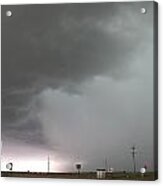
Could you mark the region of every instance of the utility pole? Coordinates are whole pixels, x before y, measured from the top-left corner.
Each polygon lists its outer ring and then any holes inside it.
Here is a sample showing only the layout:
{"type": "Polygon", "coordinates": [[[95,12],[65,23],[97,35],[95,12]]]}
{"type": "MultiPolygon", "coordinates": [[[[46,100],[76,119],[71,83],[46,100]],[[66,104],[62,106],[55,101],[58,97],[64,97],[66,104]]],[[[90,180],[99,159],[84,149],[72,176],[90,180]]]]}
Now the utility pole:
{"type": "Polygon", "coordinates": [[[133,172],[136,173],[136,163],[135,159],[136,153],[136,147],[134,146],[130,149],[132,150],[131,155],[132,153],[133,165],[133,172]]]}
{"type": "Polygon", "coordinates": [[[108,173],[108,162],[106,157],[105,159],[105,168],[108,173]]]}
{"type": "Polygon", "coordinates": [[[47,163],[48,174],[50,170],[50,159],[48,155],[48,163],[47,161],[48,165],[47,163]]]}

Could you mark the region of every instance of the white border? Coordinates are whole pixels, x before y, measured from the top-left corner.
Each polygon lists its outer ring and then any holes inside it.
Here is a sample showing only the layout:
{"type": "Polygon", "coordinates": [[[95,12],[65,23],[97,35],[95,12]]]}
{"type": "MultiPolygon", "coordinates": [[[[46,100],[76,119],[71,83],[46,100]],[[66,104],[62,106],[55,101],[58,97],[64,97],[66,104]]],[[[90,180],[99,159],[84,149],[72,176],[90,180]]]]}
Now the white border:
{"type": "MultiPolygon", "coordinates": [[[[0,178],[0,185],[3,186],[10,186],[8,185],[17,186],[32,186],[36,185],[43,186],[45,185],[50,186],[54,185],[69,186],[73,186],[80,185],[85,186],[89,184],[89,186],[100,185],[105,185],[105,186],[109,184],[117,186],[122,185],[128,186],[132,184],[133,185],[139,185],[137,184],[144,185],[162,185],[163,183],[163,173],[162,169],[163,165],[163,135],[161,134],[163,131],[163,115],[161,114],[161,110],[163,110],[163,97],[160,95],[163,95],[163,52],[161,52],[161,51],[163,47],[163,39],[162,35],[163,31],[163,19],[163,0],[156,0],[159,4],[159,180],[152,182],[129,181],[113,180],[109,181],[87,180],[79,180],[57,179],[53,179],[27,178],[29,179],[23,178],[0,178]]],[[[107,2],[109,1],[114,2],[127,1],[125,0],[0,0],[0,4],[27,4],[54,3],[75,2],[107,2]]],[[[137,1],[135,0],[129,0],[132,1],[137,1]]],[[[140,1],[142,0],[137,0],[140,1]]]]}
{"type": "MultiPolygon", "coordinates": [[[[131,1],[143,1],[141,0],[32,0],[34,1],[30,0],[0,0],[0,4],[31,4],[29,3],[34,4],[41,4],[48,3],[46,4],[53,3],[70,3],[74,2],[74,3],[78,2],[76,3],[89,2],[123,2],[128,1],[126,2],[131,1]]],[[[151,1],[149,0],[143,0],[146,1],[151,1]]]]}

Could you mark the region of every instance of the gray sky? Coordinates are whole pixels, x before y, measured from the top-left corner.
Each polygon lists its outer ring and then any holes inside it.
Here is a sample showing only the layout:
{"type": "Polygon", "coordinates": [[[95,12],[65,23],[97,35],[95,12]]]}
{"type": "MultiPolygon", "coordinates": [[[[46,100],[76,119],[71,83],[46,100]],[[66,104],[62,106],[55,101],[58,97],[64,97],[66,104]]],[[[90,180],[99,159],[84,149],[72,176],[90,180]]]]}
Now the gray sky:
{"type": "Polygon", "coordinates": [[[153,170],[153,2],[135,2],[130,3],[108,3],[86,4],[40,5],[25,5],[2,6],[2,135],[3,145],[2,154],[4,158],[13,157],[27,158],[27,156],[39,157],[43,150],[45,155],[50,154],[60,158],[67,163],[66,171],[73,170],[73,163],[79,161],[83,163],[83,170],[93,170],[104,166],[104,159],[108,158],[108,164],[118,170],[132,170],[130,147],[135,144],[138,148],[137,159],[138,169],[146,163],[153,170]],[[5,10],[12,10],[12,17],[6,17],[5,10]],[[147,14],[141,14],[141,7],[147,8],[147,14]],[[17,148],[22,152],[18,154],[17,148]]]}

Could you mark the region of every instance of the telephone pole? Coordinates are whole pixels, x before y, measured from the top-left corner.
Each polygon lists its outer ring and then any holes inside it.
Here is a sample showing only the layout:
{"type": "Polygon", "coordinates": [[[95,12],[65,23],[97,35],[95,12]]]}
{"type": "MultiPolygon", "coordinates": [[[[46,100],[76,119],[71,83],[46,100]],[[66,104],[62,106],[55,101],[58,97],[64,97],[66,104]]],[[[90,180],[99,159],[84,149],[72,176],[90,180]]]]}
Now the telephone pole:
{"type": "Polygon", "coordinates": [[[106,157],[105,159],[105,168],[108,173],[108,162],[106,157]]]}
{"type": "Polygon", "coordinates": [[[136,153],[136,147],[134,146],[130,149],[132,150],[131,155],[132,153],[133,165],[133,172],[136,173],[136,163],[135,159],[136,153]]]}
{"type": "Polygon", "coordinates": [[[50,170],[50,159],[48,155],[48,160],[47,164],[48,174],[50,170]]]}

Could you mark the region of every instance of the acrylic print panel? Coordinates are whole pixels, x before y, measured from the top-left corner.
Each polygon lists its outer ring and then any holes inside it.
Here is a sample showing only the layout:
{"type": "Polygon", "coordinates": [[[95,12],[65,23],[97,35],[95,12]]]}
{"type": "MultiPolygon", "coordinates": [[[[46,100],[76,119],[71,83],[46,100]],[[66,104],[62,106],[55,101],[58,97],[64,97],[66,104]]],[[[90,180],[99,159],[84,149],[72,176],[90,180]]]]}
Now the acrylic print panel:
{"type": "Polygon", "coordinates": [[[28,5],[2,5],[2,16],[2,156],[1,160],[2,176],[7,177],[35,177],[56,178],[99,179],[153,180],[157,179],[157,3],[152,2],[135,2],[60,4],[28,5]]]}

